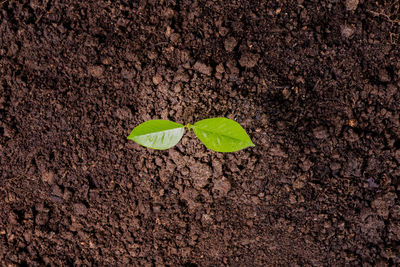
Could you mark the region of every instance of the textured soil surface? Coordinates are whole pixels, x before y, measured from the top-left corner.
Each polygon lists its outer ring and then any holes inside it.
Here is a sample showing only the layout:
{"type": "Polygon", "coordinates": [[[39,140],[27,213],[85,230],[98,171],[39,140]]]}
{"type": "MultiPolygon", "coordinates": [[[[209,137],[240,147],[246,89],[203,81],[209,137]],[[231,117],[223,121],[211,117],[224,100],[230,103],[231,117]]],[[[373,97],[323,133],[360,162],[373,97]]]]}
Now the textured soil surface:
{"type": "Polygon", "coordinates": [[[339,266],[391,266],[400,264],[400,1],[334,0],[312,1],[301,0],[275,1],[150,0],[146,1],[4,0],[0,5],[0,266],[59,266],[65,265],[136,266],[339,266]],[[225,154],[208,151],[190,131],[175,148],[164,151],[150,150],[125,139],[132,129],[145,120],[161,118],[187,124],[218,115],[234,119],[246,129],[256,146],[236,153],[225,154]]]}

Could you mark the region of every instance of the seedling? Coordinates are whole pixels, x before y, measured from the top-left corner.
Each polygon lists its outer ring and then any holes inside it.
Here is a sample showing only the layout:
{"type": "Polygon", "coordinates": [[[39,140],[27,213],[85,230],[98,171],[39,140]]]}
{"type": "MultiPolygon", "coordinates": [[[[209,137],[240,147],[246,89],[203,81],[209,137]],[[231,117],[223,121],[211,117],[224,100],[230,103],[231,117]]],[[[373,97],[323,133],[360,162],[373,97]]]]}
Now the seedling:
{"type": "Polygon", "coordinates": [[[132,140],[143,146],[154,149],[163,150],[173,147],[180,141],[184,133],[184,129],[193,130],[195,134],[206,147],[217,152],[234,152],[248,147],[255,146],[245,131],[239,123],[229,119],[220,117],[222,118],[212,118],[199,121],[192,125],[190,124],[184,125],[174,122],[166,120],[150,120],[143,123],[134,128],[127,139],[132,140]]]}

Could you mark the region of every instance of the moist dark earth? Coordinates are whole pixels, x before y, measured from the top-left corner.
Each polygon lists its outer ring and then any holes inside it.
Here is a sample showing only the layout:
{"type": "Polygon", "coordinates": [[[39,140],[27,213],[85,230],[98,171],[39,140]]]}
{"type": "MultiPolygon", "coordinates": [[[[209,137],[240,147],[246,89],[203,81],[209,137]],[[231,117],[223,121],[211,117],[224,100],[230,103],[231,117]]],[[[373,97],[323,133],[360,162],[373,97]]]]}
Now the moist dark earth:
{"type": "Polygon", "coordinates": [[[0,260],[1,266],[273,266],[391,266],[400,265],[400,1],[335,0],[317,1],[194,1],[180,0],[120,1],[2,0],[0,6],[0,260]],[[136,125],[150,119],[166,119],[185,124],[212,117],[227,117],[240,122],[257,146],[234,153],[218,153],[206,149],[190,131],[176,147],[164,151],[150,150],[125,139],[136,125]]]}

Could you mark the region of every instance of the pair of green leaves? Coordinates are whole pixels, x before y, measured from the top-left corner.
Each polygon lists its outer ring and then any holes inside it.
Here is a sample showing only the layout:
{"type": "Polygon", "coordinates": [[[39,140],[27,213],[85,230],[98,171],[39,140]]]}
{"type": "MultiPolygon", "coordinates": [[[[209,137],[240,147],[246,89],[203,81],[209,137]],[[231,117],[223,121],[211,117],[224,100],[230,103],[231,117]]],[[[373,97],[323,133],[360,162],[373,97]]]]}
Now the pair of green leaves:
{"type": "Polygon", "coordinates": [[[217,152],[234,152],[254,145],[250,138],[240,124],[232,120],[225,118],[211,118],[209,119],[205,119],[195,123],[194,125],[188,124],[185,126],[178,123],[166,120],[151,120],[143,123],[134,128],[133,130],[127,138],[136,142],[143,146],[154,149],[162,150],[170,148],[176,145],[183,136],[185,127],[193,130],[195,134],[206,147],[217,152]]]}

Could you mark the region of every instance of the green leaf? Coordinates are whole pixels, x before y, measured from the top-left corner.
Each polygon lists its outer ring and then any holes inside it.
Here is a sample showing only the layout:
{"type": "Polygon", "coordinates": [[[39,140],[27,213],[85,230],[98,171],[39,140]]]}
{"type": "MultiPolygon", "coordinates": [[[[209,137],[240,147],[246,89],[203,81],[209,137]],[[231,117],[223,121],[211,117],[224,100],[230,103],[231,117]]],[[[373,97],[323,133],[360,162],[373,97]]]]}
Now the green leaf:
{"type": "Polygon", "coordinates": [[[143,123],[134,128],[130,134],[127,138],[136,142],[143,146],[154,149],[163,150],[170,148],[174,146],[179,142],[183,135],[185,126],[171,121],[163,120],[151,120],[143,123]]]}
{"type": "Polygon", "coordinates": [[[212,118],[199,121],[191,126],[195,134],[204,144],[208,148],[215,151],[220,152],[232,152],[240,150],[251,146],[255,146],[245,131],[240,124],[232,120],[225,118],[212,118]]]}

